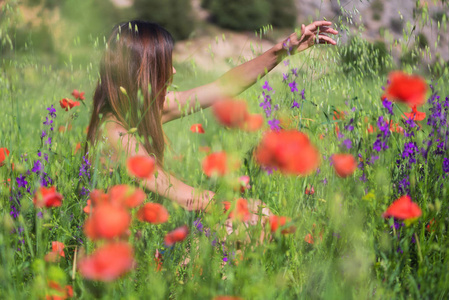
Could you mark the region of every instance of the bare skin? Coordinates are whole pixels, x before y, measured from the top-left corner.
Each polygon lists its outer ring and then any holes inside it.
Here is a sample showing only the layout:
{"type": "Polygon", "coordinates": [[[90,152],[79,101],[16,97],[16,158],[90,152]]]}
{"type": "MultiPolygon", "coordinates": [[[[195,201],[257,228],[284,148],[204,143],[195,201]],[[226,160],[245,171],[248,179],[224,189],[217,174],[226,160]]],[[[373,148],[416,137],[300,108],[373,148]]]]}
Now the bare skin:
{"type": "MultiPolygon", "coordinates": [[[[302,25],[300,37],[297,33],[291,34],[288,38],[273,47],[261,55],[243,64],[232,69],[216,80],[209,84],[186,91],[167,93],[162,113],[162,124],[181,117],[186,112],[194,112],[199,108],[194,105],[198,102],[201,109],[207,108],[219,100],[228,97],[235,97],[255,83],[261,77],[265,75],[284,59],[287,55],[302,52],[317,43],[336,45],[335,41],[325,34],[337,34],[338,32],[330,27],[333,23],[325,21],[316,21],[306,26],[302,25]]],[[[208,211],[211,207],[210,203],[215,194],[211,191],[204,191],[190,186],[164,171],[161,167],[157,165],[157,177],[153,180],[147,180],[143,183],[147,190],[154,192],[173,201],[188,210],[203,211],[208,211]]],[[[114,153],[111,160],[118,161],[118,157],[126,158],[135,155],[148,155],[141,144],[138,148],[138,140],[128,133],[126,129],[110,116],[106,118],[104,132],[114,153]]],[[[249,223],[254,224],[261,220],[258,211],[263,202],[258,200],[250,203],[250,209],[253,213],[249,223]]],[[[262,213],[268,215],[270,210],[263,208],[262,213]]]]}

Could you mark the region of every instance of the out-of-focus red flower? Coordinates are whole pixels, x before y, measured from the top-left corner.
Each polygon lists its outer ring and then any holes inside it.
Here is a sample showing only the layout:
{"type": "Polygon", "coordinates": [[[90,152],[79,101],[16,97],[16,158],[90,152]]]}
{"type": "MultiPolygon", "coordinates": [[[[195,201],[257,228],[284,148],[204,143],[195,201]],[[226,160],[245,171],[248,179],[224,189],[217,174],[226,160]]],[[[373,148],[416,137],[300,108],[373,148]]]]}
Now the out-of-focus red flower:
{"type": "Polygon", "coordinates": [[[383,218],[393,217],[401,220],[416,219],[422,215],[422,211],[416,203],[412,202],[411,198],[407,195],[401,197],[392,203],[382,215],[383,218]]]}
{"type": "Polygon", "coordinates": [[[103,192],[104,191],[98,189],[94,189],[90,194],[89,196],[92,204],[95,205],[100,205],[100,204],[109,202],[109,196],[103,192]]]}
{"type": "Polygon", "coordinates": [[[258,114],[249,114],[243,123],[240,127],[241,129],[245,131],[252,132],[256,131],[262,128],[263,122],[264,120],[262,115],[258,114]]]}
{"type": "Polygon", "coordinates": [[[404,115],[402,117],[405,119],[411,119],[417,121],[421,121],[425,119],[426,117],[426,113],[418,111],[416,106],[415,104],[412,108],[412,111],[409,113],[404,113],[404,115]]]}
{"type": "Polygon", "coordinates": [[[67,111],[72,108],[80,105],[80,102],[71,100],[72,99],[64,98],[61,101],[60,99],[60,104],[61,108],[65,109],[67,111]]]}
{"type": "Polygon", "coordinates": [[[246,190],[251,188],[250,183],[250,177],[246,175],[239,177],[239,189],[242,194],[245,190],[246,190]]]}
{"type": "Polygon", "coordinates": [[[367,132],[371,134],[376,132],[377,131],[376,127],[375,129],[370,123],[367,128],[367,132]]]}
{"type": "Polygon", "coordinates": [[[164,223],[168,221],[169,216],[168,212],[163,205],[156,203],[147,203],[142,207],[140,208],[137,214],[137,216],[139,220],[148,222],[154,224],[160,224],[164,223]]]}
{"type": "Polygon", "coordinates": [[[390,131],[392,132],[401,133],[399,134],[404,134],[404,130],[403,127],[402,127],[397,123],[393,123],[393,121],[391,121],[390,124],[390,131]]]}
{"type": "Polygon", "coordinates": [[[426,226],[426,230],[429,232],[435,232],[435,228],[434,230],[435,224],[435,220],[433,217],[426,226]]]}
{"type": "MultiPolygon", "coordinates": [[[[240,198],[236,200],[235,204],[235,208],[230,212],[229,217],[229,218],[234,219],[245,222],[249,220],[251,215],[250,214],[248,207],[248,203],[246,199],[240,198]]],[[[231,203],[227,201],[223,201],[224,209],[226,213],[231,207],[231,203]]]]}
{"type": "Polygon", "coordinates": [[[228,99],[224,99],[215,103],[212,108],[215,116],[218,121],[219,122],[224,125],[233,128],[237,128],[242,127],[249,115],[246,102],[243,100],[228,99]]]}
{"type": "Polygon", "coordinates": [[[6,156],[9,156],[10,151],[6,148],[0,148],[0,167],[4,165],[4,162],[6,158],[6,156]]]}
{"type": "Polygon", "coordinates": [[[115,204],[122,205],[128,208],[136,207],[143,203],[146,197],[146,193],[142,189],[124,184],[120,185],[116,185],[111,188],[108,193],[110,203],[115,204]]]}
{"type": "Polygon", "coordinates": [[[64,133],[66,130],[69,131],[72,129],[72,124],[68,124],[66,129],[66,126],[59,126],[58,131],[62,133],[64,133]]]}
{"type": "Polygon", "coordinates": [[[156,271],[158,272],[162,270],[163,264],[163,257],[161,253],[156,249],[155,255],[155,259],[154,260],[156,264],[156,271]]]}
{"type": "Polygon", "coordinates": [[[81,144],[82,143],[78,142],[75,147],[75,153],[74,151],[75,155],[81,148],[81,144]]]}
{"type": "Polygon", "coordinates": [[[226,152],[222,151],[221,152],[217,152],[210,154],[203,159],[202,164],[202,168],[204,173],[209,177],[211,177],[215,175],[222,176],[226,175],[232,167],[233,170],[236,166],[236,163],[230,162],[229,157],[226,152]]]}
{"type": "Polygon", "coordinates": [[[333,166],[335,171],[339,177],[346,177],[351,175],[356,169],[357,168],[357,164],[355,159],[352,155],[348,154],[334,154],[332,157],[333,166]]]}
{"type": "MultiPolygon", "coordinates": [[[[273,215],[269,217],[269,221],[271,230],[272,233],[276,232],[279,228],[280,227],[285,226],[286,223],[291,221],[291,219],[287,217],[283,216],[277,216],[273,215]]],[[[293,225],[291,225],[291,226],[282,230],[281,233],[284,234],[294,233],[296,231],[296,227],[293,225]]]]}
{"type": "Polygon", "coordinates": [[[98,249],[90,256],[81,258],[78,265],[78,269],[82,276],[88,279],[107,282],[112,281],[118,278],[131,270],[134,264],[133,251],[132,247],[128,243],[118,242],[107,244],[98,249]]]}
{"type": "Polygon", "coordinates": [[[205,133],[204,129],[201,124],[197,123],[199,124],[193,124],[190,128],[191,131],[195,133],[205,134],[203,133],[205,133]]]}
{"type": "Polygon", "coordinates": [[[169,247],[176,243],[176,242],[180,242],[184,240],[187,236],[189,232],[187,225],[184,225],[168,233],[165,237],[164,241],[165,245],[169,247]]]}
{"type": "Polygon", "coordinates": [[[334,110],[333,115],[333,120],[344,120],[347,113],[347,112],[339,110],[334,110]]]}
{"type": "Polygon", "coordinates": [[[123,235],[128,230],[131,219],[130,215],[123,206],[113,205],[109,203],[104,203],[96,207],[91,216],[86,221],[84,225],[84,231],[86,235],[93,240],[104,238],[109,239],[123,235]]]}
{"type": "Polygon", "coordinates": [[[54,262],[58,260],[60,256],[61,257],[65,257],[65,254],[63,250],[65,247],[65,246],[62,242],[54,241],[52,243],[52,251],[46,254],[44,258],[45,261],[50,262],[54,262]]]}
{"type": "Polygon", "coordinates": [[[141,155],[137,155],[132,157],[131,157],[127,160],[127,164],[128,170],[130,174],[139,178],[146,179],[148,179],[153,173],[155,169],[156,163],[154,158],[150,156],[141,155]]]}
{"type": "Polygon", "coordinates": [[[427,85],[425,81],[422,77],[414,75],[408,75],[400,71],[395,71],[390,73],[389,78],[389,85],[388,85],[385,93],[382,97],[382,99],[386,98],[390,100],[396,100],[405,103],[411,107],[424,105],[427,91],[427,85]]]}
{"type": "Polygon", "coordinates": [[[314,240],[312,234],[308,233],[308,235],[307,233],[304,239],[307,243],[312,244],[314,244],[314,240]]]}
{"type": "Polygon", "coordinates": [[[51,289],[50,294],[46,295],[46,300],[65,300],[65,299],[73,297],[73,289],[71,285],[66,285],[65,287],[61,287],[60,284],[54,281],[50,280],[49,282],[48,280],[48,287],[51,289]]]}
{"type": "Polygon", "coordinates": [[[80,100],[85,100],[84,94],[86,93],[84,92],[79,92],[78,90],[74,89],[72,93],[73,97],[75,97],[75,99],[80,100]]]}
{"type": "Polygon", "coordinates": [[[256,150],[255,155],[257,162],[264,166],[278,169],[285,174],[306,175],[310,173],[317,168],[320,162],[320,158],[319,153],[315,147],[311,144],[307,136],[299,131],[292,130],[286,131],[282,130],[280,131],[270,131],[266,133],[256,150]]]}
{"type": "Polygon", "coordinates": [[[83,210],[86,214],[90,214],[91,211],[93,211],[92,204],[90,199],[87,200],[87,204],[83,209],[83,210]]]}
{"type": "Polygon", "coordinates": [[[48,188],[41,186],[36,192],[33,199],[33,202],[36,207],[41,207],[39,208],[46,207],[56,207],[61,206],[63,196],[57,192],[56,191],[56,187],[52,187],[48,188]]]}
{"type": "Polygon", "coordinates": [[[313,185],[312,187],[311,185],[309,190],[309,187],[306,187],[305,192],[306,195],[313,195],[315,193],[313,185]]]}

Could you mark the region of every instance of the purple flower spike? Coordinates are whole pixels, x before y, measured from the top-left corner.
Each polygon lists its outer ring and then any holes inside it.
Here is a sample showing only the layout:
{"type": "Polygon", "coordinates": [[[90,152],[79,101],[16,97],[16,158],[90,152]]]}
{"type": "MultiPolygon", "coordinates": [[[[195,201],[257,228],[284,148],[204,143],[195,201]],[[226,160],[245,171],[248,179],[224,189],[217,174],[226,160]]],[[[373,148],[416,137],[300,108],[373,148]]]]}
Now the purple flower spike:
{"type": "Polygon", "coordinates": [[[297,93],[298,91],[298,87],[297,89],[296,82],[294,81],[288,84],[290,88],[292,93],[296,91],[297,93]]]}

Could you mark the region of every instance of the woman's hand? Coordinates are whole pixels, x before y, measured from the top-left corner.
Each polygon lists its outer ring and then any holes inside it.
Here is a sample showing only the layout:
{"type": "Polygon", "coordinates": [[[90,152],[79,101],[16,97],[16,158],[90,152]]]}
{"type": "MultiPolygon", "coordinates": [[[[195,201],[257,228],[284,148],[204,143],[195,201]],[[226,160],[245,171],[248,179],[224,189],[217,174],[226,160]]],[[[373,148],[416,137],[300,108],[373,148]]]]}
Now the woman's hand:
{"type": "Polygon", "coordinates": [[[329,44],[336,45],[336,42],[330,37],[325,34],[330,34],[335,35],[339,32],[329,26],[333,24],[328,21],[316,21],[306,26],[302,23],[301,30],[301,34],[299,37],[297,32],[291,34],[283,43],[283,48],[289,52],[289,54],[293,54],[297,52],[301,52],[316,44],[329,44]]]}

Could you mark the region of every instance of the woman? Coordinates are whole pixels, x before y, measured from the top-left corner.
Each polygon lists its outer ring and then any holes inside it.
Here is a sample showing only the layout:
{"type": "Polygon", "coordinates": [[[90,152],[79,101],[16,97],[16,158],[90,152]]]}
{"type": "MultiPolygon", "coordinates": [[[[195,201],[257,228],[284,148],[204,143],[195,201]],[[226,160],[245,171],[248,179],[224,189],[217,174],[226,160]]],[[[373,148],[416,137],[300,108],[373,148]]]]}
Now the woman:
{"type": "MultiPolygon", "coordinates": [[[[162,124],[180,117],[186,112],[190,113],[199,109],[194,103],[199,102],[201,108],[207,108],[220,99],[237,96],[272,69],[288,55],[303,51],[317,43],[336,45],[334,40],[324,34],[337,34],[336,30],[330,28],[331,22],[318,21],[306,26],[302,25],[300,37],[295,32],[283,42],[276,45],[261,55],[229,71],[212,83],[185,91],[167,93],[167,88],[176,72],[172,65],[173,38],[166,30],[157,24],[141,21],[131,21],[117,26],[113,29],[100,65],[100,79],[94,95],[93,108],[88,134],[88,140],[92,146],[103,136],[111,152],[112,162],[126,161],[128,157],[135,155],[150,155],[156,158],[157,177],[144,182],[145,188],[179,204],[187,210],[204,211],[210,209],[210,203],[214,196],[213,191],[200,191],[184,183],[173,176],[163,171],[164,153],[165,144],[162,124]],[[129,130],[135,128],[141,138],[140,142],[129,130]]],[[[253,202],[253,209],[258,207],[261,202],[253,202]]]]}

